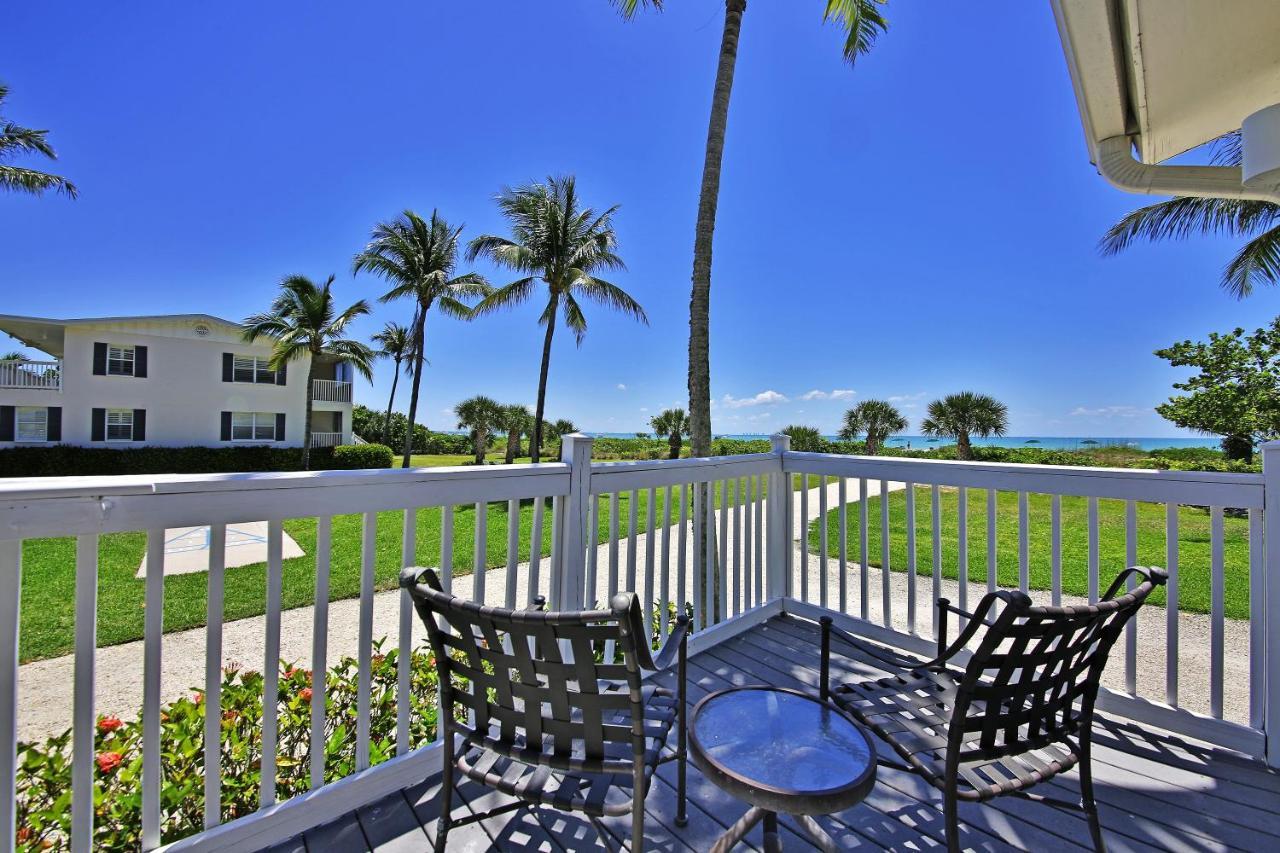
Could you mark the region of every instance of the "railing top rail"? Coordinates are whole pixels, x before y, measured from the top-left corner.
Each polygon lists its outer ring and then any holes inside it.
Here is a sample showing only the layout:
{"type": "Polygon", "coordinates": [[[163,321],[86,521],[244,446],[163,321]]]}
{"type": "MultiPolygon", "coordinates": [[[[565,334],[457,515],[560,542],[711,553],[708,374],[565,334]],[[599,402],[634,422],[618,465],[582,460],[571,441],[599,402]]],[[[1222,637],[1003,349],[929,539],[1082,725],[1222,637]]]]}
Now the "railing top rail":
{"type": "Polygon", "coordinates": [[[695,482],[718,480],[780,471],[779,456],[773,453],[757,453],[671,460],[648,460],[593,463],[591,467],[591,493],[601,494],[622,490],[660,487],[695,482]]]}

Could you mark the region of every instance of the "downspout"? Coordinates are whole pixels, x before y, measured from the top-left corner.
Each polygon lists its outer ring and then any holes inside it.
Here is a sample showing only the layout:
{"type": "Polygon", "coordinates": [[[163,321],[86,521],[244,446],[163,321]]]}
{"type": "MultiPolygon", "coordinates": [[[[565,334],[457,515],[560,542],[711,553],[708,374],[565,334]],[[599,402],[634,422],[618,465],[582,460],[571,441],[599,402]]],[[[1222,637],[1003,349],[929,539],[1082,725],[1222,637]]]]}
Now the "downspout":
{"type": "Polygon", "coordinates": [[[1131,140],[1125,136],[1115,136],[1100,141],[1097,146],[1097,166],[1099,173],[1112,185],[1122,190],[1135,193],[1171,196],[1244,199],[1258,200],[1280,204],[1280,187],[1249,187],[1244,184],[1241,167],[1214,166],[1148,165],[1134,159],[1131,140]]]}

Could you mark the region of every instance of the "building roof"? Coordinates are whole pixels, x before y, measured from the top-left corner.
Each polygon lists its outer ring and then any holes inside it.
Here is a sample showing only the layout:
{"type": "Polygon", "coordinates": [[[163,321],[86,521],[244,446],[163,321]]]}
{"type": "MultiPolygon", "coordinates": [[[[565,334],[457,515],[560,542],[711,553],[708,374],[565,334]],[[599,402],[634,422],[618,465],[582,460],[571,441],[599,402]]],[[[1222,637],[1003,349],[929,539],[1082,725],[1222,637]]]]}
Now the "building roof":
{"type": "Polygon", "coordinates": [[[241,324],[208,314],[149,315],[59,319],[0,314],[0,330],[19,340],[25,345],[38,349],[56,357],[63,357],[64,331],[67,326],[106,326],[128,324],[203,322],[239,329],[241,324]]]}

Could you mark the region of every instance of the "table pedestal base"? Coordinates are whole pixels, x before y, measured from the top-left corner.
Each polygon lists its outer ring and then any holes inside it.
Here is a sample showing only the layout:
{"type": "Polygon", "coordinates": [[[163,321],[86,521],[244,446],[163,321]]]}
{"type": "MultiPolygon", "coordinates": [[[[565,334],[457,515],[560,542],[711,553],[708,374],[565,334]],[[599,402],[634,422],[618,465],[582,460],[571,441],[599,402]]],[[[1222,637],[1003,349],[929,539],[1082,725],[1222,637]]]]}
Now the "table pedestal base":
{"type": "MultiPolygon", "coordinates": [[[[751,831],[758,822],[764,820],[764,853],[781,853],[782,848],[777,823],[777,813],[754,805],[711,847],[711,853],[727,853],[751,831]]],[[[833,841],[811,816],[805,815],[792,816],[817,847],[826,853],[835,853],[836,847],[833,841]]]]}

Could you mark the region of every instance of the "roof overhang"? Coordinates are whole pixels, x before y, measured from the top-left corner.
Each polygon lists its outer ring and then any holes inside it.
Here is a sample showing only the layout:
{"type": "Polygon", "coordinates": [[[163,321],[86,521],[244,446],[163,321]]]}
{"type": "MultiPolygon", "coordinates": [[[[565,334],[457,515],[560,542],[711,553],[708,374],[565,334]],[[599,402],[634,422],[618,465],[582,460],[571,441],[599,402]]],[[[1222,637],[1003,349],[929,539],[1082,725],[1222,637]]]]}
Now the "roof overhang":
{"type": "Polygon", "coordinates": [[[228,327],[238,331],[240,326],[232,321],[206,314],[154,315],[59,319],[0,314],[0,330],[30,347],[40,350],[58,358],[64,357],[65,329],[70,326],[106,327],[153,323],[202,322],[228,327]]]}

